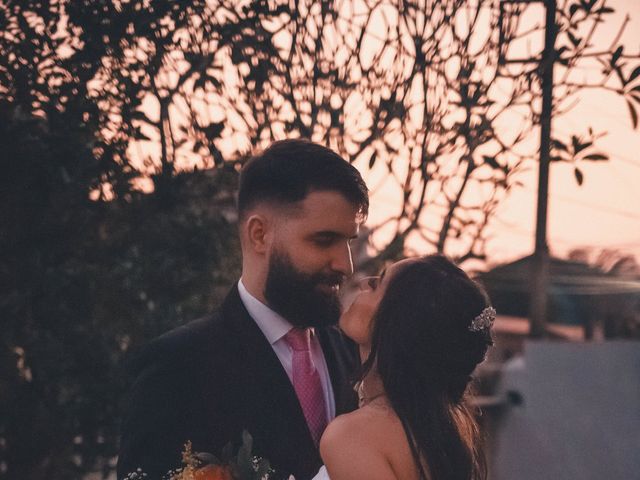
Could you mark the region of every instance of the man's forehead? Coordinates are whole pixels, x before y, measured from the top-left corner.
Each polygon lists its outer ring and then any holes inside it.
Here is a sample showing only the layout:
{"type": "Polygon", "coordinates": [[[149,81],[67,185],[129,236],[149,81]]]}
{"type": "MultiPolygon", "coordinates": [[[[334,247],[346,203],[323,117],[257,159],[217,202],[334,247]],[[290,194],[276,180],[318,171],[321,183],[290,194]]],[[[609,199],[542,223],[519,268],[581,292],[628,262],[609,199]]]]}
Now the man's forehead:
{"type": "Polygon", "coordinates": [[[274,222],[282,227],[289,226],[303,229],[308,232],[334,232],[348,237],[357,236],[360,225],[367,219],[360,207],[356,205],[339,192],[327,191],[312,191],[303,199],[297,202],[286,203],[274,202],[262,205],[263,213],[271,217],[274,222]]]}
{"type": "Polygon", "coordinates": [[[348,198],[343,194],[339,192],[333,191],[315,190],[317,191],[310,191],[306,197],[300,201],[295,203],[295,207],[303,213],[315,213],[319,212],[334,213],[343,213],[355,216],[359,214],[362,216],[361,207],[348,198]]]}
{"type": "Polygon", "coordinates": [[[332,214],[331,212],[327,212],[319,216],[305,215],[301,215],[290,219],[290,223],[310,233],[323,234],[335,234],[348,237],[355,236],[358,234],[362,221],[357,215],[332,214]]]}
{"type": "Polygon", "coordinates": [[[351,209],[346,209],[337,211],[329,208],[323,209],[299,208],[289,214],[279,219],[284,224],[288,224],[291,226],[302,229],[309,233],[313,233],[337,234],[348,237],[356,236],[365,218],[361,213],[357,212],[355,208],[351,209]]]}

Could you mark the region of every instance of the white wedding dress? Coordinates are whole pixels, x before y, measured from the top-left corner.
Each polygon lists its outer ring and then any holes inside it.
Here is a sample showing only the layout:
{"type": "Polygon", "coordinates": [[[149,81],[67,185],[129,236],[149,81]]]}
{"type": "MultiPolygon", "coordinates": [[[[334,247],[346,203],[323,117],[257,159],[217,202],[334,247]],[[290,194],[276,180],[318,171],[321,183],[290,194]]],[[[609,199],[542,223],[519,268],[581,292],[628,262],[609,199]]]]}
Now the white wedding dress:
{"type": "Polygon", "coordinates": [[[313,478],[312,480],[330,480],[326,467],[323,465],[318,472],[313,478]]]}

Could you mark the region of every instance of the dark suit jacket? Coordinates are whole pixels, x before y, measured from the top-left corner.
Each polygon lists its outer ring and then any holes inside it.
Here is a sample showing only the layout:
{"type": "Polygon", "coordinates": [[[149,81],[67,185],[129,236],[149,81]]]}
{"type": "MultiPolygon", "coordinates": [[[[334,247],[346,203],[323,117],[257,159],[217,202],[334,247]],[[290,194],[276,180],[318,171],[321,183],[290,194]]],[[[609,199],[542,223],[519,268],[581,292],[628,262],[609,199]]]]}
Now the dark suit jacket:
{"type": "MultiPolygon", "coordinates": [[[[237,445],[241,440],[241,433],[245,428],[254,438],[254,454],[269,460],[280,478],[293,474],[297,480],[312,478],[322,463],[308,429],[295,392],[287,375],[270,345],[241,302],[236,285],[231,291],[219,311],[212,316],[189,323],[157,338],[144,348],[131,365],[136,379],[130,392],[129,406],[123,421],[118,470],[119,479],[140,467],[151,480],[160,479],[168,470],[180,466],[180,455],[186,440],[192,440],[194,450],[219,454],[223,446],[232,440],[237,445]]],[[[337,415],[356,409],[357,399],[349,384],[350,377],[357,364],[356,348],[334,327],[317,331],[325,355],[334,392],[337,415]]]]}

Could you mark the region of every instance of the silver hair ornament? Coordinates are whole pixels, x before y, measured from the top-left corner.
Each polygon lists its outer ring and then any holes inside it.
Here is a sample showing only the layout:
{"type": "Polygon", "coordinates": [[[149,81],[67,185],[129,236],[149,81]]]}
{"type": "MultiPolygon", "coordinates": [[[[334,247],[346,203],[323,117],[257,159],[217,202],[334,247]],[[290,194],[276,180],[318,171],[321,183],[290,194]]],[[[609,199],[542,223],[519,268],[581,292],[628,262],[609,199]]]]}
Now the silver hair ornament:
{"type": "Polygon", "coordinates": [[[496,317],[496,311],[493,307],[489,306],[489,307],[484,308],[482,312],[477,316],[473,320],[468,328],[469,331],[475,332],[483,330],[491,327],[496,317]]]}

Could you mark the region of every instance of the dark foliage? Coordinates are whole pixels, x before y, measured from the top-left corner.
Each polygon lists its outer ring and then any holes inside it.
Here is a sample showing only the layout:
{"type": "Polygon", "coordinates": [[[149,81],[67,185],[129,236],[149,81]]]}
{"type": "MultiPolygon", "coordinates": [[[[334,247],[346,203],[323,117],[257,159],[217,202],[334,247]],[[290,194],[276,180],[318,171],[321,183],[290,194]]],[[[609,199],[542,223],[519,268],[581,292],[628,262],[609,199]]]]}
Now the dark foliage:
{"type": "Polygon", "coordinates": [[[90,201],[88,193],[95,181],[96,162],[92,156],[89,137],[81,128],[53,134],[45,121],[5,108],[0,119],[1,203],[0,272],[2,285],[0,312],[2,335],[0,352],[0,479],[78,478],[88,471],[109,470],[117,451],[118,421],[126,381],[120,365],[130,349],[178,324],[211,311],[239,272],[239,259],[232,213],[236,174],[234,169],[174,176],[170,185],[173,202],[152,194],[132,196],[129,202],[90,201]]]}

